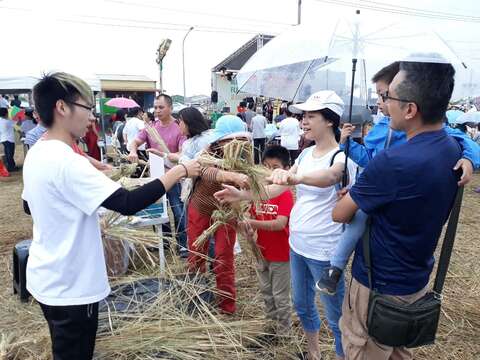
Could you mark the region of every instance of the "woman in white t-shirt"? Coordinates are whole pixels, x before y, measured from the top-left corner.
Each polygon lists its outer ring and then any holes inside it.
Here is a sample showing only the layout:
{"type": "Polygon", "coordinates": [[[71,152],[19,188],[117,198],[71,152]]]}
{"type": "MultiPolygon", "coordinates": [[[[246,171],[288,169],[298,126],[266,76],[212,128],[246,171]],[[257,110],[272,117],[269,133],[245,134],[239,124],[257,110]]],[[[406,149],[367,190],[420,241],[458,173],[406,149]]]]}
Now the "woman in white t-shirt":
{"type": "MultiPolygon", "coordinates": [[[[307,338],[309,359],[320,359],[318,336],[321,323],[315,302],[315,283],[329,266],[329,259],[342,233],[342,225],[332,221],[332,211],[337,201],[336,184],[340,183],[344,172],[345,156],[339,151],[338,140],[340,133],[338,128],[343,109],[343,101],[332,91],[321,91],[313,94],[305,103],[292,106],[297,110],[304,111],[303,129],[307,138],[315,141],[315,145],[304,150],[289,171],[278,169],[274,171],[269,180],[274,184],[267,187],[268,198],[272,198],[284,191],[286,185],[296,185],[296,202],[290,215],[290,257],[292,284],[292,298],[297,314],[301,321],[307,338]]],[[[337,359],[344,359],[341,341],[341,333],[338,325],[344,293],[343,277],[339,283],[338,292],[333,296],[321,294],[320,296],[329,326],[334,335],[337,359]]],[[[251,199],[251,192],[241,191],[233,187],[225,185],[225,189],[215,195],[221,202],[232,202],[251,199]]],[[[349,161],[348,171],[350,180],[354,171],[354,165],[349,161]]]]}

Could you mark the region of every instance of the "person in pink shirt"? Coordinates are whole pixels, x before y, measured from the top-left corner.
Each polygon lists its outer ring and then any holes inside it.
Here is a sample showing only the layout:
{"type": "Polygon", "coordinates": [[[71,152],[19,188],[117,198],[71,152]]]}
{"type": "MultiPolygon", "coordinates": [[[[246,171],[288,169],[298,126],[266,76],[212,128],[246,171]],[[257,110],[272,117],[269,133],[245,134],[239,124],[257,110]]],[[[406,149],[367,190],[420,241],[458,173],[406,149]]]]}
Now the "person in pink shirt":
{"type": "MultiPolygon", "coordinates": [[[[163,140],[170,153],[179,153],[182,145],[186,138],[181,132],[180,128],[172,115],[172,109],[173,103],[171,97],[165,94],[160,94],[154,102],[154,112],[155,120],[152,125],[156,130],[163,140]]],[[[167,192],[167,196],[174,215],[177,237],[178,250],[181,257],[185,258],[188,256],[187,243],[187,239],[185,229],[185,216],[184,205],[180,198],[181,188],[179,182],[167,192]]],[[[164,148],[159,144],[155,140],[148,132],[146,128],[138,133],[136,140],[132,144],[128,157],[130,161],[134,162],[138,161],[138,147],[145,144],[147,149],[152,148],[164,152],[164,148]]],[[[166,162],[166,168],[172,167],[172,163],[166,162]]]]}

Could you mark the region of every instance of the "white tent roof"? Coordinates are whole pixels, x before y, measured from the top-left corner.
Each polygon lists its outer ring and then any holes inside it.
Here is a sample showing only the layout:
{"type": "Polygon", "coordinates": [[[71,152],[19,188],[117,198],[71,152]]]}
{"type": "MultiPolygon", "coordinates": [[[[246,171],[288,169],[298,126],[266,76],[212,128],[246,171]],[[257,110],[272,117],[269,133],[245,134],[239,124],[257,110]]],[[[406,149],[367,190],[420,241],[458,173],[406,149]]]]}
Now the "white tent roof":
{"type": "MultiPolygon", "coordinates": [[[[27,92],[31,91],[33,87],[39,80],[38,78],[31,76],[22,76],[18,77],[0,77],[0,93],[12,93],[27,92]]],[[[90,78],[83,78],[90,86],[92,90],[96,92],[101,91],[100,80],[94,76],[90,78]]]]}

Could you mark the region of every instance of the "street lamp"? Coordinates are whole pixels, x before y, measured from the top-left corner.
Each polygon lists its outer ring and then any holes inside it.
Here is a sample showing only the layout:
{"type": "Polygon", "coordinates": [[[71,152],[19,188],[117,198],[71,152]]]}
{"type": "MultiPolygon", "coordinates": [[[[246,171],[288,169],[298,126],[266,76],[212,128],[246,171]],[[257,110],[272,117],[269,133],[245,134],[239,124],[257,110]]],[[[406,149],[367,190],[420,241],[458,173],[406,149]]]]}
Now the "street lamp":
{"type": "Polygon", "coordinates": [[[188,35],[194,28],[195,27],[191,26],[185,35],[183,39],[182,48],[182,54],[183,72],[183,89],[184,105],[186,102],[186,94],[185,75],[185,58],[184,49],[185,41],[188,35]]]}
{"type": "Polygon", "coordinates": [[[172,41],[169,39],[166,39],[162,40],[157,50],[157,57],[156,61],[159,66],[159,91],[161,95],[163,92],[163,76],[162,78],[163,72],[163,60],[167,52],[170,47],[172,41]]]}

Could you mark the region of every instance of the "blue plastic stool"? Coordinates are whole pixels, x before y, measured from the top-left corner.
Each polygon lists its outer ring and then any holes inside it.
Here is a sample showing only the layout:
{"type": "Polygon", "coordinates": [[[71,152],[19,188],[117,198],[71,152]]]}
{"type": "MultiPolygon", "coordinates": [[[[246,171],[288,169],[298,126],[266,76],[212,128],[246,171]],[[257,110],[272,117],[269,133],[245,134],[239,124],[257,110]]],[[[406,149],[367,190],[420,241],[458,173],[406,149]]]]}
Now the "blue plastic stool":
{"type": "Polygon", "coordinates": [[[13,252],[13,288],[14,294],[18,293],[22,302],[27,302],[30,294],[26,288],[26,268],[29,254],[29,250],[32,240],[23,240],[15,245],[13,252]]]}

